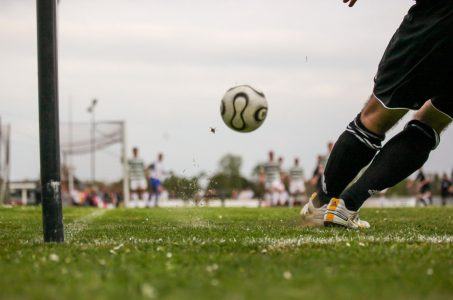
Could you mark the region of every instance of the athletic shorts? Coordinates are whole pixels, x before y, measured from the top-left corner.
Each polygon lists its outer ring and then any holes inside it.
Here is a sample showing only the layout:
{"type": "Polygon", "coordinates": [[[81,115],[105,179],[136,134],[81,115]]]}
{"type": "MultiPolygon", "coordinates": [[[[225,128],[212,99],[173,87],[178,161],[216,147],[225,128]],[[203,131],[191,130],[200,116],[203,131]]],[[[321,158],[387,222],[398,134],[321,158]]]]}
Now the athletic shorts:
{"type": "Polygon", "coordinates": [[[147,183],[146,179],[132,179],[130,182],[130,190],[134,191],[139,190],[146,190],[147,188],[147,183]]]}
{"type": "Polygon", "coordinates": [[[161,185],[161,181],[159,179],[155,178],[151,178],[150,181],[150,185],[152,189],[153,192],[157,192],[160,190],[158,190],[161,185]]]}
{"type": "Polygon", "coordinates": [[[305,184],[303,180],[299,180],[295,181],[291,181],[290,183],[289,190],[291,194],[302,193],[306,192],[305,191],[305,184]]]}
{"type": "Polygon", "coordinates": [[[411,7],[400,26],[392,38],[379,65],[373,92],[376,98],[387,108],[403,108],[417,110],[427,101],[431,100],[434,107],[453,119],[453,0],[426,0],[419,1],[411,7]]]}
{"type": "Polygon", "coordinates": [[[281,191],[285,190],[285,187],[283,183],[279,180],[275,180],[271,182],[266,182],[265,185],[265,189],[269,191],[270,190],[276,190],[281,191]]]}

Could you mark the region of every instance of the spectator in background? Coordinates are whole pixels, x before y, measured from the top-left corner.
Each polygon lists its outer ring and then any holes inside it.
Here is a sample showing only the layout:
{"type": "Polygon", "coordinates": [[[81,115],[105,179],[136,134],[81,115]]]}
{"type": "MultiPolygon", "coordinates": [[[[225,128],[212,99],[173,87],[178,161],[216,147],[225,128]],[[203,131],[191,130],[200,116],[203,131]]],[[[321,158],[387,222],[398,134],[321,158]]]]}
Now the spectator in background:
{"type": "Polygon", "coordinates": [[[145,173],[145,167],[144,162],[139,156],[139,151],[137,147],[132,148],[133,157],[128,160],[128,170],[130,183],[131,199],[131,207],[139,206],[139,200],[143,201],[146,197],[147,183],[145,173]]]}
{"type": "Polygon", "coordinates": [[[451,192],[450,192],[452,184],[451,180],[449,179],[447,174],[445,173],[444,173],[441,180],[441,196],[442,206],[445,206],[447,203],[448,198],[451,196],[451,192]]]}

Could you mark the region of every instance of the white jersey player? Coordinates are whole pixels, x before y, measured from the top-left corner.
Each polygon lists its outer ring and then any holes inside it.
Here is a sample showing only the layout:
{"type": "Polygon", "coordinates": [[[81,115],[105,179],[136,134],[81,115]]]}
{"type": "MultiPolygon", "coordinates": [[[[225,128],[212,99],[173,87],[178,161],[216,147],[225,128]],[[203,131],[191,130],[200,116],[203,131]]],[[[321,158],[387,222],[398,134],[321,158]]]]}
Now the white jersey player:
{"type": "Polygon", "coordinates": [[[290,206],[292,206],[297,197],[303,196],[304,195],[306,191],[305,186],[305,180],[304,171],[302,167],[300,167],[298,158],[295,158],[293,167],[289,170],[289,178],[290,182],[289,187],[289,191],[291,196],[290,199],[290,206]]]}
{"type": "Polygon", "coordinates": [[[134,147],[132,151],[133,151],[133,157],[128,160],[128,171],[130,183],[130,187],[132,202],[132,207],[138,204],[136,201],[140,199],[143,200],[147,189],[147,182],[145,174],[145,165],[143,160],[139,157],[138,152],[139,152],[137,147],[134,147]]]}
{"type": "Polygon", "coordinates": [[[265,188],[266,192],[265,197],[268,202],[270,202],[270,205],[277,205],[279,200],[280,193],[285,190],[281,179],[280,170],[280,164],[274,160],[274,154],[271,150],[268,154],[268,162],[264,164],[265,178],[265,188]]]}
{"type": "MultiPolygon", "coordinates": [[[[157,207],[160,194],[162,191],[162,184],[166,173],[164,169],[163,163],[163,159],[164,157],[162,153],[159,153],[158,156],[157,160],[150,166],[150,184],[151,194],[150,201],[154,195],[155,199],[154,206],[157,207]]],[[[151,205],[151,200],[149,203],[150,207],[151,205]]]]}

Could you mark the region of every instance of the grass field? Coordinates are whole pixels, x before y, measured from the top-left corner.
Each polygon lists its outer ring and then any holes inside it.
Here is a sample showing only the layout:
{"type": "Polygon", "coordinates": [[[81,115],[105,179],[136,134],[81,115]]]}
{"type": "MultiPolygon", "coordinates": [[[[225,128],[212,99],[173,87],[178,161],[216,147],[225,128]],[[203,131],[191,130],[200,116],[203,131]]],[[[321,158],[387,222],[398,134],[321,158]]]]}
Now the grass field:
{"type": "Polygon", "coordinates": [[[187,299],[285,299],[316,298],[332,299],[369,298],[453,299],[453,209],[428,208],[392,209],[364,209],[361,216],[371,222],[372,228],[366,231],[355,232],[337,228],[310,229],[299,227],[298,210],[282,209],[195,208],[124,210],[65,209],[66,244],[46,244],[41,243],[41,212],[39,208],[0,208],[0,299],[7,299],[66,299],[70,298],[87,299],[124,298],[187,299]]]}

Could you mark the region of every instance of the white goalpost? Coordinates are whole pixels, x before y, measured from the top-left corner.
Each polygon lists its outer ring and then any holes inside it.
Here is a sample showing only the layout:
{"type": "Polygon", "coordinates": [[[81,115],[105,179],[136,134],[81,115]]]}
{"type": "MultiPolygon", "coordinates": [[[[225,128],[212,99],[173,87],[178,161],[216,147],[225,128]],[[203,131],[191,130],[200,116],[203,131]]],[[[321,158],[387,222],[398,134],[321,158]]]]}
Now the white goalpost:
{"type": "Polygon", "coordinates": [[[5,202],[8,190],[9,177],[10,173],[10,141],[11,129],[10,125],[3,125],[0,118],[0,204],[5,202]]]}

